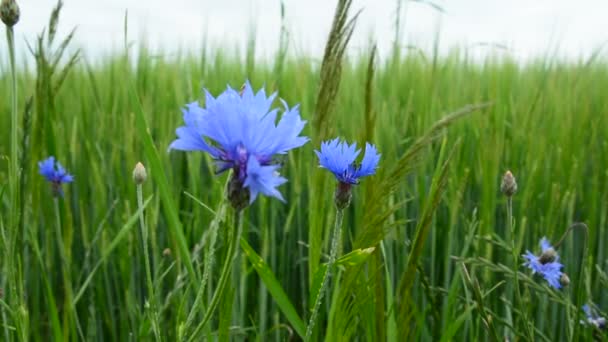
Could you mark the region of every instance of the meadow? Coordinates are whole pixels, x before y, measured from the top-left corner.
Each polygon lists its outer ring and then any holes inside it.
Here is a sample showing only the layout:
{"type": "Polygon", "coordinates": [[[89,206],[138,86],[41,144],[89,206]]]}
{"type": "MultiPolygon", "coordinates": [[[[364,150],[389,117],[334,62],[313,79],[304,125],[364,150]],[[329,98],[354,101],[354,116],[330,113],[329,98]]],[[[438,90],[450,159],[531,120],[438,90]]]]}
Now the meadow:
{"type": "Polygon", "coordinates": [[[355,21],[348,21],[350,1],[340,1],[324,61],[289,54],[285,44],[274,59],[255,60],[255,41],[243,52],[215,45],[167,57],[140,44],[95,62],[69,53],[69,37],[55,37],[59,11],[39,41],[30,43],[37,62],[28,68],[17,60],[17,113],[13,115],[11,67],[2,60],[0,72],[0,291],[0,341],[196,341],[200,340],[457,341],[513,340],[558,341],[604,339],[603,325],[585,315],[581,307],[588,303],[598,319],[608,307],[603,291],[608,284],[606,256],[608,208],[608,64],[599,54],[587,60],[567,61],[547,57],[523,63],[504,55],[479,61],[460,49],[442,56],[397,49],[389,57],[378,59],[372,46],[362,54],[342,56],[355,21]],[[183,121],[181,108],[194,101],[205,104],[204,88],[216,97],[229,86],[238,90],[248,79],[254,88],[276,93],[291,106],[299,104],[309,142],[285,155],[280,172],[288,181],[278,188],[286,202],[261,195],[239,217],[225,197],[229,172],[217,175],[212,157],[202,152],[167,151],[183,121]],[[342,213],[343,221],[335,262],[330,258],[335,216],[334,193],[337,182],[331,172],[320,167],[314,151],[334,136],[359,144],[374,143],[381,154],[378,171],[353,187],[352,202],[342,213]],[[524,265],[526,250],[538,255],[543,236],[554,245],[570,283],[557,290],[524,265]],[[38,162],[54,155],[75,179],[62,187],[63,196],[54,196],[52,186],[40,175],[38,162]],[[510,197],[501,192],[501,182],[507,169],[514,174],[519,189],[510,197]],[[133,170],[140,161],[148,172],[139,192],[133,177],[133,170]],[[323,287],[323,274],[329,270],[328,283],[323,287]],[[319,292],[325,293],[314,311],[319,292]],[[226,288],[215,295],[223,280],[226,288]]]}

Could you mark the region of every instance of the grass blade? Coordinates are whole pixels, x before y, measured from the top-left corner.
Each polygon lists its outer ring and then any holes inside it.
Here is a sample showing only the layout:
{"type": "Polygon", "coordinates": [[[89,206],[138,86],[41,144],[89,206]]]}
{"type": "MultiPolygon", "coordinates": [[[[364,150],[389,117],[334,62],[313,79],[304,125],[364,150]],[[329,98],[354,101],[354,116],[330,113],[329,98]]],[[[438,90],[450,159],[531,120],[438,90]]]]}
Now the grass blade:
{"type": "Polygon", "coordinates": [[[242,249],[248,258],[254,268],[262,280],[282,312],[300,337],[304,339],[306,332],[306,326],[304,322],[300,317],[280,284],[271,269],[257,253],[253,249],[244,238],[241,238],[240,243],[242,249]]]}

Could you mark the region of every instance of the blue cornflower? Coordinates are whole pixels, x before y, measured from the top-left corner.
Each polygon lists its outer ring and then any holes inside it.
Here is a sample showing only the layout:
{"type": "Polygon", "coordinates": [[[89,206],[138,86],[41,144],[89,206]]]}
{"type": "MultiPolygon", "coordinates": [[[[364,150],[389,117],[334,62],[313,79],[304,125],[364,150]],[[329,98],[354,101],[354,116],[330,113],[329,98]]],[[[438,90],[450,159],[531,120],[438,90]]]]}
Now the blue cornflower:
{"type": "Polygon", "coordinates": [[[606,327],[606,319],[603,317],[598,315],[589,305],[585,304],[582,308],[586,316],[586,322],[582,321],[580,322],[582,323],[586,323],[596,327],[597,328],[603,331],[606,327]]]}
{"type": "Polygon", "coordinates": [[[332,172],[339,182],[335,194],[335,203],[339,209],[344,209],[349,205],[352,195],[352,185],[358,184],[360,178],[375,174],[380,157],[374,145],[366,143],[365,155],[360,163],[354,163],[362,150],[357,149],[356,142],[350,145],[337,139],[329,141],[322,142],[320,151],[314,151],[319,159],[320,167],[327,169],[332,172]]]}
{"type": "Polygon", "coordinates": [[[357,158],[361,151],[357,149],[356,143],[349,145],[345,142],[340,142],[339,138],[322,143],[320,151],[315,151],[319,159],[320,166],[327,169],[333,173],[338,180],[343,183],[354,184],[358,184],[360,178],[375,174],[380,157],[374,145],[366,143],[366,149],[365,154],[360,164],[355,163],[355,159],[357,158]]]}
{"type": "Polygon", "coordinates": [[[538,273],[544,277],[553,288],[560,289],[562,286],[561,281],[563,273],[561,270],[563,266],[559,261],[559,257],[556,252],[547,239],[543,237],[540,242],[542,252],[539,257],[528,251],[523,256],[527,261],[523,264],[531,269],[533,274],[538,273]]]}
{"type": "Polygon", "coordinates": [[[178,128],[176,132],[178,138],[170,144],[169,149],[188,151],[205,151],[215,160],[218,174],[232,168],[234,175],[228,193],[248,198],[242,205],[253,202],[259,193],[285,201],[276,187],[286,182],[285,178],[279,176],[277,171],[280,166],[274,157],[286,153],[290,150],[304,145],[309,139],[299,135],[307,122],[301,119],[297,105],[290,109],[285,101],[281,100],[283,107],[283,114],[277,123],[278,108],[270,109],[277,93],[267,96],[263,88],[255,94],[247,81],[240,92],[229,87],[215,99],[206,89],[205,108],[201,107],[195,102],[188,104],[183,110],[184,126],[178,128]],[[243,193],[242,188],[248,188],[250,193],[243,193]]]}
{"type": "Polygon", "coordinates": [[[47,181],[51,182],[54,196],[63,195],[63,192],[60,186],[64,183],[68,183],[73,182],[73,176],[68,173],[65,169],[60,163],[55,161],[55,158],[52,156],[38,163],[39,167],[39,173],[46,178],[47,181]]]}

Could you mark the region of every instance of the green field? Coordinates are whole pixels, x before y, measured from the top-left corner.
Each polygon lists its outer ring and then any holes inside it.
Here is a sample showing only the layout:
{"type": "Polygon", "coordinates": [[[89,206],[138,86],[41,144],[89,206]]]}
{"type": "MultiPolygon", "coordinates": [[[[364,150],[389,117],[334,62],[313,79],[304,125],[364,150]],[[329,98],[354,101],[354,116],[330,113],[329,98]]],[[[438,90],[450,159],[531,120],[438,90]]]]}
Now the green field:
{"type": "Polygon", "coordinates": [[[577,62],[544,58],[522,64],[507,57],[474,60],[461,50],[442,57],[408,52],[370,61],[371,52],[343,58],[341,73],[326,73],[340,61],[321,62],[307,57],[280,54],[271,60],[254,60],[253,42],[242,54],[218,46],[167,57],[140,47],[137,57],[119,53],[96,62],[78,59],[64,75],[67,52],[56,67],[45,42],[31,46],[46,51],[36,59],[37,67],[18,69],[17,135],[12,135],[11,74],[7,59],[0,68],[0,250],[0,340],[66,341],[303,340],[330,249],[334,218],[333,193],[336,182],[331,173],[319,168],[314,152],[321,141],[337,136],[360,143],[373,142],[382,154],[378,173],[356,185],[351,206],[345,212],[338,257],[355,252],[337,263],[323,297],[311,340],[403,341],[504,340],[564,341],[605,337],[600,330],[583,323],[582,304],[593,303],[599,314],[608,307],[603,291],[608,284],[606,256],[608,208],[608,61],[599,57],[577,62]],[[248,78],[255,88],[276,92],[291,105],[300,104],[310,143],[289,153],[281,172],[289,181],[279,188],[287,203],[261,196],[244,211],[242,241],[217,309],[208,310],[230,245],[234,221],[223,191],[229,174],[215,175],[211,158],[201,152],[166,151],[182,121],[181,107],[195,100],[204,104],[204,87],[217,96],[228,85],[238,89],[248,78]],[[526,249],[538,255],[543,235],[554,244],[566,234],[558,251],[571,285],[557,291],[523,265],[526,249]],[[38,162],[53,154],[76,177],[54,204],[51,187],[38,172],[38,162]],[[149,174],[142,188],[152,284],[148,283],[133,167],[141,160],[149,174]],[[500,193],[501,178],[508,169],[516,176],[519,190],[513,197],[513,230],[508,226],[507,197],[500,193]],[[335,97],[325,90],[341,81],[335,97]],[[11,171],[15,164],[20,169],[18,180],[11,171]],[[17,142],[17,159],[11,148],[17,142]]]}

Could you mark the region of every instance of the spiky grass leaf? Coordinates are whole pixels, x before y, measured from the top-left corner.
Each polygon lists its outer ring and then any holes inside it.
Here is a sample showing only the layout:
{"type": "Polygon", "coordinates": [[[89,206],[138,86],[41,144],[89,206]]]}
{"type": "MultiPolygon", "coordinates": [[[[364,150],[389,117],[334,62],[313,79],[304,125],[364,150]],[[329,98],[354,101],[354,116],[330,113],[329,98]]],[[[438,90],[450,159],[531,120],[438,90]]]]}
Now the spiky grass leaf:
{"type": "Polygon", "coordinates": [[[401,322],[399,332],[400,338],[407,340],[409,336],[409,330],[410,328],[409,319],[411,313],[409,293],[412,286],[417,269],[418,261],[422,253],[431,225],[436,210],[442,198],[447,186],[448,167],[456,149],[457,143],[452,149],[444,162],[444,156],[447,142],[444,138],[438,162],[441,166],[437,168],[435,175],[434,175],[429,193],[429,198],[417,223],[414,241],[407,259],[407,264],[406,269],[400,280],[398,290],[398,301],[399,317],[398,321],[401,322]]]}
{"type": "Polygon", "coordinates": [[[385,232],[385,223],[399,207],[395,206],[386,210],[386,204],[391,195],[398,187],[406,176],[416,168],[422,160],[428,147],[438,139],[443,136],[446,128],[459,119],[475,111],[486,108],[491,104],[488,103],[476,105],[468,105],[458,110],[447,115],[438,121],[421,137],[415,141],[389,170],[384,172],[380,168],[380,174],[372,179],[374,191],[369,194],[364,211],[363,223],[361,233],[355,240],[353,244],[355,248],[360,248],[370,246],[374,246],[384,238],[385,232]]]}

